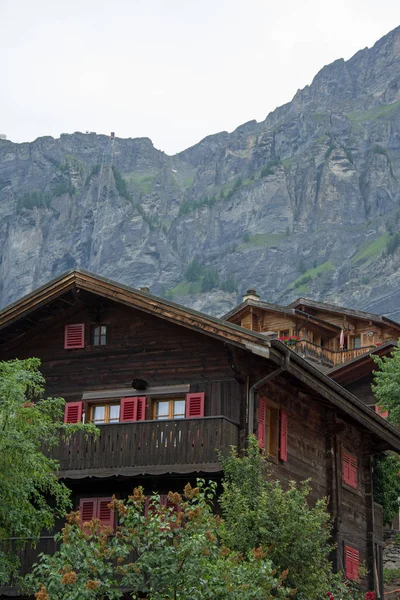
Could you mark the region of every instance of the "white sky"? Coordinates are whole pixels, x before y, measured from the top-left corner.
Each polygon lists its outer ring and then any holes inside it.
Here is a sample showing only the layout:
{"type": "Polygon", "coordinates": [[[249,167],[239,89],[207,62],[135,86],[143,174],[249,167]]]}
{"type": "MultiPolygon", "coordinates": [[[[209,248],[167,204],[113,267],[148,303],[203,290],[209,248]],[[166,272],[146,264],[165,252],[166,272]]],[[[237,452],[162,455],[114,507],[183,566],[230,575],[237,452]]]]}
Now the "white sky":
{"type": "Polygon", "coordinates": [[[400,23],[400,0],[284,0],[94,0],[0,0],[0,131],[14,141],[30,141],[45,134],[58,137],[60,133],[89,130],[107,134],[112,130],[120,137],[150,137],[156,147],[170,154],[183,150],[211,133],[234,129],[239,125],[254,118],[260,121],[277,106],[289,101],[298,89],[306,86],[323,66],[338,58],[350,58],[357,50],[369,46],[400,23]]]}

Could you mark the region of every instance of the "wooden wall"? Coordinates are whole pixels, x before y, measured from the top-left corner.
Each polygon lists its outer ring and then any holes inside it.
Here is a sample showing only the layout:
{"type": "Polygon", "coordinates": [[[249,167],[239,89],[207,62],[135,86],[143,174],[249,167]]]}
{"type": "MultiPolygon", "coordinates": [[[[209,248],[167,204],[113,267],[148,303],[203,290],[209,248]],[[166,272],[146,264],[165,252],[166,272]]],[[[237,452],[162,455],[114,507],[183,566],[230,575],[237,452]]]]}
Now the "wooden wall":
{"type": "Polygon", "coordinates": [[[147,314],[112,303],[103,316],[101,323],[107,325],[107,346],[94,346],[90,344],[91,327],[95,324],[87,309],[83,308],[66,321],[62,321],[48,330],[44,326],[41,333],[30,339],[26,339],[3,359],[12,358],[39,357],[42,362],[42,371],[47,383],[47,393],[64,397],[68,401],[81,400],[83,392],[126,387],[127,395],[132,394],[131,382],[135,378],[144,379],[152,386],[182,383],[190,384],[192,391],[204,391],[206,395],[205,416],[222,414],[239,423],[241,414],[241,403],[244,399],[243,386],[235,381],[228,352],[223,342],[147,314]],[[87,344],[84,349],[64,350],[64,326],[68,323],[85,323],[87,344]]]}
{"type": "Polygon", "coordinates": [[[268,383],[259,393],[277,403],[288,412],[288,461],[272,460],[272,474],[286,486],[291,479],[300,482],[310,477],[312,490],[310,497],[311,503],[322,497],[329,497],[329,508],[335,524],[334,534],[338,549],[334,558],[338,568],[343,569],[343,550],[345,544],[360,550],[361,560],[370,565],[371,561],[368,533],[368,520],[370,516],[368,502],[371,502],[371,495],[365,495],[371,483],[370,465],[365,462],[365,458],[371,451],[370,441],[367,435],[355,424],[345,421],[332,410],[290,384],[281,376],[268,383]],[[357,458],[359,480],[357,489],[353,489],[342,483],[341,453],[345,450],[357,458]]]}

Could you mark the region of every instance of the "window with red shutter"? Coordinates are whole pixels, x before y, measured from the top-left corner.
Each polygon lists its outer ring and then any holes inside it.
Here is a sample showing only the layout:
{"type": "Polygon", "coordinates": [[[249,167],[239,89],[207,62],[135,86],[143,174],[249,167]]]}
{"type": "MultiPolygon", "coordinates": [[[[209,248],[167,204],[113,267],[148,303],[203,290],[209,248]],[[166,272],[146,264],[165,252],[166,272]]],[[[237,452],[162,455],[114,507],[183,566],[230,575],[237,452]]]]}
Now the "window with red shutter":
{"type": "Polygon", "coordinates": [[[359,580],[359,573],[360,555],[359,551],[349,546],[345,546],[344,553],[345,551],[345,577],[350,580],[359,580]]]}
{"type": "Polygon", "coordinates": [[[66,403],[65,407],[64,422],[67,423],[76,423],[81,422],[82,418],[82,412],[83,402],[70,402],[66,403]]]}
{"type": "Polygon", "coordinates": [[[375,412],[381,416],[382,418],[387,419],[389,413],[388,412],[388,411],[383,410],[382,407],[378,406],[375,407],[375,412]]]}
{"type": "Polygon", "coordinates": [[[205,395],[204,391],[199,393],[190,393],[186,395],[186,418],[204,417],[204,403],[205,395]]]}
{"type": "Polygon", "coordinates": [[[283,418],[284,422],[280,432],[279,428],[280,424],[280,413],[286,414],[285,411],[280,411],[277,405],[266,397],[259,396],[258,400],[257,417],[257,436],[259,448],[264,450],[270,456],[283,458],[287,452],[287,420],[285,423],[285,415],[283,418]]]}
{"type": "Polygon", "coordinates": [[[80,324],[70,324],[65,326],[64,343],[64,349],[80,349],[85,347],[85,327],[82,323],[80,324]]]}
{"type": "Polygon", "coordinates": [[[145,420],[146,406],[146,397],[130,397],[121,399],[120,418],[120,422],[134,421],[138,421],[145,420]]]}
{"type": "Polygon", "coordinates": [[[287,462],[288,442],[288,416],[286,411],[281,409],[280,412],[280,438],[279,457],[282,461],[287,462]]]}
{"type": "Polygon", "coordinates": [[[97,518],[100,522],[101,527],[107,527],[114,528],[114,512],[107,506],[112,502],[112,497],[102,498],[85,498],[80,500],[79,507],[81,527],[83,527],[83,524],[97,518]]]}
{"type": "Polygon", "coordinates": [[[358,488],[358,474],[357,461],[356,457],[342,450],[342,480],[345,484],[350,486],[354,488],[358,488]]]}
{"type": "Polygon", "coordinates": [[[258,424],[257,431],[258,445],[260,449],[265,449],[266,447],[266,401],[264,397],[259,397],[258,402],[258,424]]]}

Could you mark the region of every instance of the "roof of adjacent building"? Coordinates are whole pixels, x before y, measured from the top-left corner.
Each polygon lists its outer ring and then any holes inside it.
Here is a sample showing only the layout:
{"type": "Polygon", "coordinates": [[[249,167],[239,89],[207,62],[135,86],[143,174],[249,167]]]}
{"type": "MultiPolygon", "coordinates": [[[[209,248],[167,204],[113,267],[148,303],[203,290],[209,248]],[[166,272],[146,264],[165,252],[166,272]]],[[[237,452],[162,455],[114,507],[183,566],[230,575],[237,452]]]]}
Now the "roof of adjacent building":
{"type": "Polygon", "coordinates": [[[156,316],[160,318],[215,338],[225,343],[238,346],[284,368],[284,372],[311,390],[381,439],[389,447],[400,452],[400,432],[374,412],[361,401],[281,342],[269,338],[264,334],[258,333],[234,324],[182,306],[147,293],[85,271],[76,269],[67,272],[6,307],[0,313],[0,350],[21,340],[33,330],[40,328],[46,319],[55,319],[67,308],[73,305],[71,298],[82,290],[156,316]]]}

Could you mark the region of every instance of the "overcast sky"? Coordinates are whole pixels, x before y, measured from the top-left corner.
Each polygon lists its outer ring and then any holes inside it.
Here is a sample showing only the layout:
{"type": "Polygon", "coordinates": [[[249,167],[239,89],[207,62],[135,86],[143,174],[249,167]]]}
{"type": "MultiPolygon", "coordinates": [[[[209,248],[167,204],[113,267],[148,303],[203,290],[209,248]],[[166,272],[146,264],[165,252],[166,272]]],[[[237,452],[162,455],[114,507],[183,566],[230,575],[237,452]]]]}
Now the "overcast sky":
{"type": "Polygon", "coordinates": [[[150,137],[157,148],[173,154],[194,144],[207,135],[225,130],[231,131],[241,124],[252,119],[263,120],[270,111],[291,99],[298,89],[310,83],[317,71],[337,58],[350,58],[357,50],[369,46],[400,24],[400,0],[284,0],[105,0],[0,0],[0,131],[14,141],[30,141],[40,136],[87,130],[108,134],[112,129],[120,137],[150,137]]]}

